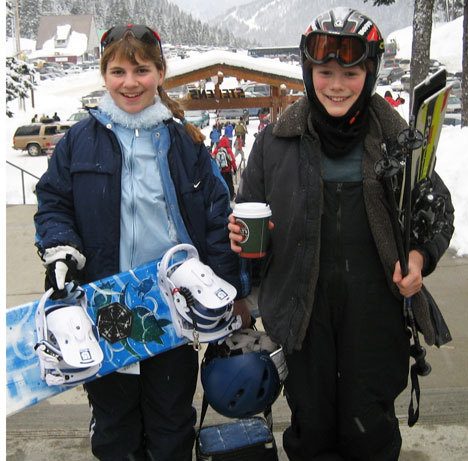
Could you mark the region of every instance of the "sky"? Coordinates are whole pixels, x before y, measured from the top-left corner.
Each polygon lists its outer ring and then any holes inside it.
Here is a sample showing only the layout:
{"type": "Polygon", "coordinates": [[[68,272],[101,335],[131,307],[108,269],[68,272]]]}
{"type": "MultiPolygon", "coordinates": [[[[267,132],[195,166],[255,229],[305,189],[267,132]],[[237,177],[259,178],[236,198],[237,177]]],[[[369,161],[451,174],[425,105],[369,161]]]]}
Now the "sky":
{"type": "MultiPolygon", "coordinates": [[[[56,110],[63,121],[80,108],[80,97],[94,90],[102,88],[102,81],[98,71],[92,70],[76,75],[72,75],[53,80],[41,81],[34,94],[35,108],[31,108],[31,100],[26,100],[26,111],[18,110],[18,106],[15,101],[9,106],[16,115],[11,119],[6,119],[5,140],[7,160],[37,176],[41,176],[48,166],[46,157],[29,157],[26,152],[16,151],[11,148],[13,134],[17,127],[30,121],[34,114],[53,114],[56,110]]],[[[455,208],[455,233],[451,242],[451,247],[459,256],[468,255],[468,199],[466,173],[462,167],[468,164],[468,128],[444,126],[439,143],[436,169],[450,190],[455,208]]],[[[441,54],[433,57],[444,62],[444,50],[450,49],[450,69],[461,70],[461,21],[457,20],[447,26],[437,26],[442,32],[433,34],[432,48],[441,54]],[[447,48],[447,42],[453,46],[447,48]]],[[[7,204],[15,204],[22,203],[20,172],[7,164],[5,188],[7,204]]],[[[411,36],[406,29],[392,33],[399,46],[399,57],[406,57],[406,50],[411,49],[410,41],[411,36]]],[[[32,191],[36,180],[26,176],[26,203],[35,203],[35,197],[32,191]]],[[[254,140],[253,134],[259,122],[253,119],[249,126],[249,132],[245,152],[249,152],[254,140]]],[[[235,87],[238,83],[232,78],[225,78],[223,87],[235,87]]],[[[173,70],[188,66],[185,61],[172,61],[173,70]]],[[[283,68],[284,64],[272,60],[269,64],[273,70],[283,68]]],[[[399,108],[400,113],[407,119],[408,115],[408,103],[399,108]]],[[[236,59],[241,63],[251,59],[239,52],[236,59]]],[[[377,92],[383,95],[387,87],[378,87],[377,92]]],[[[210,127],[204,129],[205,134],[209,135],[210,127]]],[[[299,69],[290,69],[294,75],[299,69]]],[[[171,60],[167,65],[171,68],[171,60]]],[[[409,101],[408,95],[403,95],[409,101]]]]}

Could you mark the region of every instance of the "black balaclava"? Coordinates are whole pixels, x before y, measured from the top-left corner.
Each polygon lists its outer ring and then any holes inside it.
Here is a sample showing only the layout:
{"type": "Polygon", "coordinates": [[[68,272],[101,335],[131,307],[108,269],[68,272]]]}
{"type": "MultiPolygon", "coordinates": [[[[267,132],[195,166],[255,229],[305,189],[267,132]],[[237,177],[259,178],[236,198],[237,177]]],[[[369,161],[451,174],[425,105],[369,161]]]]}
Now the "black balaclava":
{"type": "Polygon", "coordinates": [[[312,123],[319,136],[321,143],[323,152],[330,158],[337,158],[348,154],[359,142],[363,140],[368,128],[368,111],[370,100],[375,82],[375,78],[371,72],[367,72],[366,79],[361,94],[353,105],[346,114],[340,117],[333,117],[329,115],[325,108],[318,99],[312,83],[311,70],[309,70],[310,79],[307,94],[311,108],[312,123]]]}

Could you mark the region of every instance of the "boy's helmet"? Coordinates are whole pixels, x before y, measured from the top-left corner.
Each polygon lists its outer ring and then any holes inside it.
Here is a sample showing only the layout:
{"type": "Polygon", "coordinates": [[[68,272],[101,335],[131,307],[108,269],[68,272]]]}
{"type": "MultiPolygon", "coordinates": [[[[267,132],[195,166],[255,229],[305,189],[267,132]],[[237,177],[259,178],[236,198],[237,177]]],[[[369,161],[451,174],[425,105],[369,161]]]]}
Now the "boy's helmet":
{"type": "Polygon", "coordinates": [[[321,64],[335,58],[343,67],[351,67],[369,59],[374,62],[374,68],[371,73],[374,89],[381,63],[382,56],[384,52],[384,41],[381,33],[373,21],[363,14],[353,9],[342,7],[338,7],[319,14],[309,25],[301,38],[300,49],[304,83],[309,97],[312,93],[312,81],[310,69],[311,64],[321,64]]]}

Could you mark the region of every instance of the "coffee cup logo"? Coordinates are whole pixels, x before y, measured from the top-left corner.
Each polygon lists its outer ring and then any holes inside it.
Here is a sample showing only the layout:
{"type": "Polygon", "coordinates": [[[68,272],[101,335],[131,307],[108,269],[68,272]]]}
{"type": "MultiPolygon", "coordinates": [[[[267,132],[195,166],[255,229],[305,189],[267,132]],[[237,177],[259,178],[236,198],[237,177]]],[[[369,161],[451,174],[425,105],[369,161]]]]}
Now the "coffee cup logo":
{"type": "Polygon", "coordinates": [[[244,243],[248,241],[250,232],[249,229],[249,228],[245,222],[241,219],[239,218],[236,219],[236,224],[239,225],[240,229],[240,233],[243,238],[244,239],[240,242],[243,243],[244,243]]]}

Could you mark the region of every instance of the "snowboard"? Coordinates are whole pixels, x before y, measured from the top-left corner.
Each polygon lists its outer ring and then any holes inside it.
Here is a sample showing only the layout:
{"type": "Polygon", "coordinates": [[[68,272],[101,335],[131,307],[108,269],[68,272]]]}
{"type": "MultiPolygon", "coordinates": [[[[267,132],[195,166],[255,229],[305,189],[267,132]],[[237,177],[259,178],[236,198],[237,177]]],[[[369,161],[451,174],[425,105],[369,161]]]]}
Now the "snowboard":
{"type": "MultiPolygon", "coordinates": [[[[86,381],[95,379],[134,363],[187,343],[188,339],[177,336],[171,317],[170,309],[158,287],[158,269],[160,259],[145,264],[127,272],[120,273],[82,286],[87,296],[87,312],[97,327],[100,335],[99,344],[105,356],[98,374],[86,381]]],[[[39,301],[34,301],[6,310],[6,415],[9,416],[52,396],[68,390],[75,386],[49,386],[41,379],[39,359],[34,349],[37,340],[35,316],[39,301]]],[[[48,299],[46,303],[46,307],[64,300],[55,301],[48,299]]]]}

